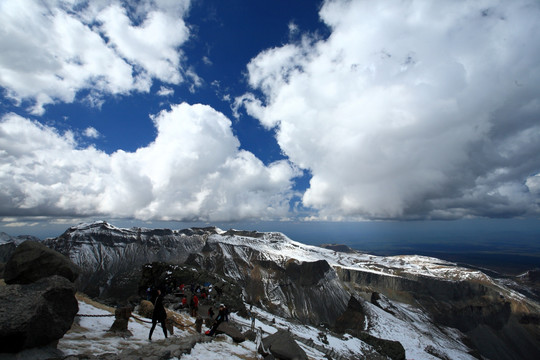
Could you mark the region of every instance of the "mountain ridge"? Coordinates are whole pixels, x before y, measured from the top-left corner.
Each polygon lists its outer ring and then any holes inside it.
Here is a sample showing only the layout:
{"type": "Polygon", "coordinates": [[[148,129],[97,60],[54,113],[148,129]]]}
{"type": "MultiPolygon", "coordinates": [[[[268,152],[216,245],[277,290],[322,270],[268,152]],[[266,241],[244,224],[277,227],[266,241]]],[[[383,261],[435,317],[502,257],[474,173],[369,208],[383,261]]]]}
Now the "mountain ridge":
{"type": "MultiPolygon", "coordinates": [[[[105,298],[114,298],[136,293],[142,265],[156,261],[193,266],[226,276],[239,284],[248,303],[254,303],[277,315],[313,324],[325,323],[335,325],[336,321],[346,310],[352,296],[367,304],[376,304],[378,308],[396,317],[395,321],[409,321],[411,316],[395,310],[409,307],[422,314],[422,321],[428,322],[432,333],[437,327],[450,328],[436,336],[444,337],[446,333],[459,334],[459,338],[481,354],[492,359],[533,359],[539,356],[538,336],[540,332],[540,304],[478,270],[459,267],[454,263],[430,257],[412,255],[381,257],[354,251],[347,253],[299,243],[281,233],[234,230],[224,231],[216,227],[194,228],[179,230],[134,228],[122,230],[103,221],[71,227],[59,237],[45,240],[46,245],[68,256],[83,269],[79,286],[90,295],[105,298]]],[[[373,327],[377,313],[356,311],[358,316],[373,327]]]]}

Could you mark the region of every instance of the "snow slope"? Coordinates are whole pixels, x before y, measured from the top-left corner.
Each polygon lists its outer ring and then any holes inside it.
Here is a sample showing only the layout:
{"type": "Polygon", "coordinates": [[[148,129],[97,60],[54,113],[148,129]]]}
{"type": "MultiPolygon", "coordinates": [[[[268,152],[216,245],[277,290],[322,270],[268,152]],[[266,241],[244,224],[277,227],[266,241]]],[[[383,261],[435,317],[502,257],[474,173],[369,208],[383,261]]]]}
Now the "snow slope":
{"type": "MultiPolygon", "coordinates": [[[[449,333],[459,339],[460,334],[450,329],[444,329],[434,332],[425,316],[414,309],[395,303],[391,304],[404,316],[409,317],[415,321],[398,321],[388,313],[374,306],[369,306],[369,310],[376,320],[368,326],[370,333],[381,337],[400,341],[406,349],[407,360],[434,360],[439,359],[425,351],[431,347],[437,349],[450,359],[461,360],[470,360],[475,359],[467,354],[467,348],[458,341],[453,341],[448,337],[449,333]]],[[[107,333],[115,317],[80,317],[77,324],[58,342],[58,349],[67,355],[97,355],[109,353],[117,354],[127,349],[139,349],[149,345],[148,336],[150,325],[131,319],[128,328],[134,335],[128,338],[112,336],[107,333]]],[[[344,358],[349,359],[371,353],[370,346],[358,339],[348,335],[342,337],[329,333],[321,335],[321,330],[310,326],[293,323],[257,308],[253,310],[257,315],[255,327],[262,330],[265,335],[274,333],[280,329],[287,329],[299,338],[310,341],[316,345],[309,346],[297,339],[297,342],[313,360],[327,360],[320,348],[330,349],[344,358]]],[[[179,359],[186,360],[204,359],[209,360],[238,359],[263,359],[258,353],[255,342],[246,341],[238,345],[225,335],[218,335],[210,343],[198,343],[189,354],[184,355],[179,359]]],[[[79,297],[79,314],[92,315],[110,315],[114,309],[106,309],[89,300],[79,297]]],[[[230,321],[247,330],[251,321],[233,313],[230,321]]],[[[173,337],[181,338],[194,333],[191,327],[183,330],[176,328],[173,337]]],[[[184,322],[189,324],[194,321],[185,313],[174,313],[184,322]]],[[[160,329],[156,329],[153,337],[156,344],[162,342],[163,336],[160,329]]]]}

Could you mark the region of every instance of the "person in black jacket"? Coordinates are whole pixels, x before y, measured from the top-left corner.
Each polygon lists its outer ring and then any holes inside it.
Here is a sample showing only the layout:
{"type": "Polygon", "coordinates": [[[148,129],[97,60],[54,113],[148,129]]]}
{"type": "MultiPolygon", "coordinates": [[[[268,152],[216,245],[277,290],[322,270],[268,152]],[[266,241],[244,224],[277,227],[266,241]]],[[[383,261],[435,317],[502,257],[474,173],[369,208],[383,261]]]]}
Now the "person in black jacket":
{"type": "Polygon", "coordinates": [[[154,304],[154,308],[152,318],[152,324],[149,335],[149,340],[151,340],[152,335],[158,321],[161,323],[165,337],[166,339],[167,337],[166,321],[167,315],[163,303],[163,296],[161,290],[157,290],[158,295],[156,299],[154,304]]]}
{"type": "Polygon", "coordinates": [[[210,330],[206,332],[206,335],[213,336],[216,330],[221,323],[225,320],[226,314],[226,309],[224,305],[220,303],[218,315],[215,320],[213,325],[210,330]]]}

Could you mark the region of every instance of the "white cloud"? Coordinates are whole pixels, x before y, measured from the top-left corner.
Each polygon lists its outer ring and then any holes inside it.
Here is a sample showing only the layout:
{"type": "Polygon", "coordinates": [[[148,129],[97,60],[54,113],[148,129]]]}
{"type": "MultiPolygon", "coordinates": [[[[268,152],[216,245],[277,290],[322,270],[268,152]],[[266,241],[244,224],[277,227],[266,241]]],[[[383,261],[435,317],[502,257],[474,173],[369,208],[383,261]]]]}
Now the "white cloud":
{"type": "Polygon", "coordinates": [[[291,179],[299,173],[286,161],[279,161],[266,166],[252,154],[239,148],[239,142],[232,132],[230,120],[220,113],[205,105],[190,105],[183,103],[153,116],[158,135],[151,144],[134,152],[118,151],[110,155],[90,147],[80,150],[71,133],[61,134],[51,128],[14,114],[5,114],[0,123],[0,216],[30,216],[34,215],[69,216],[102,215],[143,219],[224,221],[257,218],[277,219],[288,216],[289,201],[293,195],[291,179]]]}
{"type": "Polygon", "coordinates": [[[204,64],[209,66],[212,65],[213,65],[213,63],[210,59],[209,57],[205,56],[204,57],[203,55],[202,60],[204,64]]]}
{"type": "Polygon", "coordinates": [[[157,95],[162,96],[170,96],[174,94],[174,89],[173,89],[169,87],[161,86],[157,93],[157,95]]]}
{"type": "Polygon", "coordinates": [[[289,32],[289,36],[293,36],[297,34],[299,32],[299,28],[297,24],[295,22],[291,21],[290,23],[289,21],[288,28],[289,32]]]}
{"type": "Polygon", "coordinates": [[[98,130],[97,130],[93,127],[89,127],[84,130],[83,135],[89,138],[91,138],[95,139],[100,137],[100,134],[98,130]]]}
{"type": "Polygon", "coordinates": [[[292,162],[312,173],[310,185],[303,197],[303,204],[318,210],[320,218],[332,219],[361,218],[450,218],[466,216],[513,216],[538,213],[538,194],[534,194],[536,180],[528,176],[540,172],[540,128],[538,124],[540,83],[540,43],[531,40],[540,34],[540,3],[533,0],[503,1],[494,0],[433,2],[429,1],[349,1],[334,0],[325,2],[319,15],[332,31],[328,39],[320,40],[304,36],[301,42],[266,50],[248,64],[248,79],[251,86],[264,94],[263,99],[249,93],[237,99],[237,107],[241,104],[266,127],[276,128],[279,145],[292,162]]]}
{"type": "Polygon", "coordinates": [[[20,105],[25,99],[31,102],[31,111],[35,114],[43,114],[45,105],[57,102],[73,102],[80,90],[87,89],[93,92],[89,101],[99,105],[101,100],[100,94],[127,94],[133,91],[149,92],[153,77],[167,83],[179,84],[183,79],[182,52],[178,49],[188,38],[189,32],[183,20],[189,6],[189,0],[173,2],[167,1],[140,1],[129,19],[127,9],[115,1],[80,2],[21,0],[0,2],[0,49],[0,85],[6,90],[6,95],[20,105]],[[141,22],[135,25],[132,20],[141,22]]]}

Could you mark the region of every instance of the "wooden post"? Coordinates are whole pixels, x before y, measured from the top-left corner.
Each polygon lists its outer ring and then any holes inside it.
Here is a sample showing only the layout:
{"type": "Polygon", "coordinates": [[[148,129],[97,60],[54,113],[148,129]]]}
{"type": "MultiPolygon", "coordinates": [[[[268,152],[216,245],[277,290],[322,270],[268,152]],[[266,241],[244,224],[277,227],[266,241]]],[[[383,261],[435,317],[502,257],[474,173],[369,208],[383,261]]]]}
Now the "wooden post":
{"type": "Polygon", "coordinates": [[[132,311],[132,307],[123,307],[115,309],[115,320],[111,327],[108,331],[118,333],[124,333],[130,336],[132,335],[128,328],[129,319],[131,315],[132,311]]]}
{"type": "Polygon", "coordinates": [[[202,332],[202,328],[203,320],[201,316],[198,316],[196,319],[195,323],[196,329],[197,332],[200,333],[202,332]]]}

